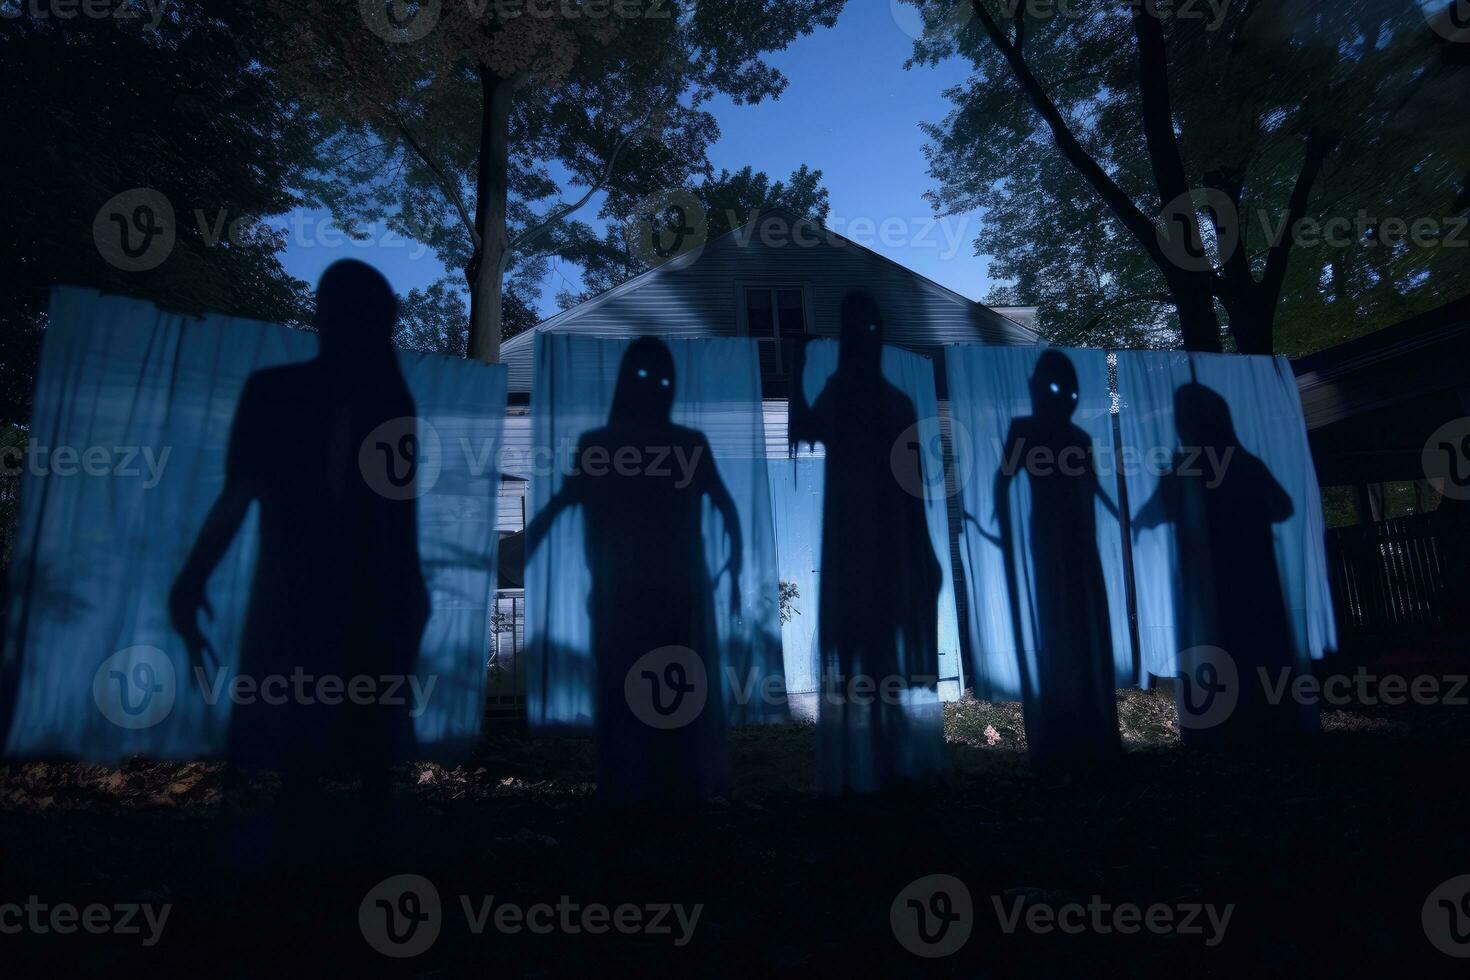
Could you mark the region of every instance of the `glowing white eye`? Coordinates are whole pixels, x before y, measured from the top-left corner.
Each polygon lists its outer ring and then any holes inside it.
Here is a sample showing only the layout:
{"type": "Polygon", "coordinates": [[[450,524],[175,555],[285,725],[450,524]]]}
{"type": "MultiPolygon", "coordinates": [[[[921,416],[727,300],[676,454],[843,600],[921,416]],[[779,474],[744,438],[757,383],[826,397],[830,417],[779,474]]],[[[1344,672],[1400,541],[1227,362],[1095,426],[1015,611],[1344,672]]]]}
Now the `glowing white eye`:
{"type": "Polygon", "coordinates": [[[661,378],[660,381],[661,386],[666,387],[670,386],[670,380],[667,378],[661,378]]]}
{"type": "Polygon", "coordinates": [[[648,371],[643,368],[638,368],[637,373],[638,377],[643,378],[648,378],[648,371]]]}
{"type": "Polygon", "coordinates": [[[1072,392],[1071,395],[1072,400],[1076,401],[1078,398],[1078,393],[1076,392],[1072,392]]]}
{"type": "Polygon", "coordinates": [[[1058,384],[1054,382],[1049,384],[1050,391],[1053,393],[1060,393],[1060,388],[1058,384]]]}

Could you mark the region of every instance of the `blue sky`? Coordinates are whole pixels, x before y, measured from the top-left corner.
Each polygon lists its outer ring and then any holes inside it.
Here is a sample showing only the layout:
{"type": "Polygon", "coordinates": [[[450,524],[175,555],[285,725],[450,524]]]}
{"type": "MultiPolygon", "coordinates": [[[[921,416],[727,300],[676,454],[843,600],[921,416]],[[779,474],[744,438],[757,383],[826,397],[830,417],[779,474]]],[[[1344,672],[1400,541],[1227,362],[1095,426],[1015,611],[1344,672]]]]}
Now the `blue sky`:
{"type": "MultiPolygon", "coordinates": [[[[721,98],[711,106],[723,132],[709,154],[715,167],[735,170],[748,164],[779,180],[804,163],[821,171],[830,195],[832,229],[971,298],[980,298],[990,287],[984,260],[973,255],[973,242],[981,227],[977,213],[935,220],[922,194],[932,186],[922,152],[921,122],[941,120],[948,108],[942,90],[966,77],[965,65],[957,61],[905,71],[902,66],[911,53],[917,12],[892,0],[850,0],[835,27],[801,39],[770,59],[790,78],[783,97],[754,106],[736,106],[721,98]]],[[[433,254],[409,241],[376,242],[367,247],[341,242],[320,231],[327,216],[314,212],[304,215],[306,232],[291,235],[283,260],[289,273],[313,283],[331,261],[349,255],[378,265],[399,293],[428,285],[445,273],[433,254]]],[[[560,289],[579,286],[575,267],[562,265],[549,276],[542,300],[543,314],[555,313],[554,294],[560,289]]],[[[596,217],[596,198],[577,215],[585,221],[596,217]]]]}

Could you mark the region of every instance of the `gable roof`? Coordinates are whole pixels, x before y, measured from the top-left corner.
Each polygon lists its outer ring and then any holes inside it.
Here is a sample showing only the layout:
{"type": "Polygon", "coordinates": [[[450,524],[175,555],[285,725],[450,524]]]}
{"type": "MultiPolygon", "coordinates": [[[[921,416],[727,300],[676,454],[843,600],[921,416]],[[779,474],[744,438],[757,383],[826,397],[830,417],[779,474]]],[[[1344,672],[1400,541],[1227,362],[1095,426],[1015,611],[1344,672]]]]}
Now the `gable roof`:
{"type": "Polygon", "coordinates": [[[747,222],[707,243],[693,261],[665,263],[553,316],[502,343],[501,358],[508,368],[510,392],[529,392],[532,379],[531,359],[535,334],[549,330],[585,331],[592,335],[613,336],[652,333],[668,336],[735,335],[737,330],[737,288],[742,285],[800,284],[809,292],[808,331],[820,335],[836,335],[840,294],[859,287],[871,291],[886,313],[891,343],[921,351],[952,343],[1034,344],[1037,336],[1026,327],[810,219],[780,207],[760,211],[747,222]],[[784,221],[784,242],[771,243],[772,220],[784,221]]]}

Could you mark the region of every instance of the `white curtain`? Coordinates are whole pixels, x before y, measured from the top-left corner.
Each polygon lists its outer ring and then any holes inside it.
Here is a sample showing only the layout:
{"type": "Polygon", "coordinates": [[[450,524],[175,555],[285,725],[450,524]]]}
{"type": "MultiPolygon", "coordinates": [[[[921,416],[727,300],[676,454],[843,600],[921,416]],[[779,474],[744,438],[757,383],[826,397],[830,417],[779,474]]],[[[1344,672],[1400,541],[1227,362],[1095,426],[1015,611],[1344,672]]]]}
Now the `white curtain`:
{"type": "MultiPolygon", "coordinates": [[[[1023,675],[1037,678],[1038,589],[1055,589],[1058,583],[1038,581],[1031,531],[1033,497],[1026,454],[1040,450],[1032,466],[1061,471],[1081,461],[1058,458],[1054,447],[1021,440],[1006,448],[1014,422],[1033,417],[1032,379],[1045,348],[956,345],[945,349],[951,410],[954,420],[955,470],[965,517],[962,557],[969,587],[969,622],[971,642],[971,680],[978,697],[1001,700],[1020,699],[1023,675]],[[996,500],[997,474],[1006,469],[1015,470],[1005,482],[1006,501],[996,500]],[[1008,509],[1009,548],[1001,547],[1001,503],[1008,509]]],[[[1096,532],[1091,540],[1075,542],[1078,557],[1098,559],[1109,634],[1095,638],[1098,648],[1110,650],[1117,685],[1125,686],[1134,680],[1119,523],[1113,430],[1106,353],[1100,350],[1054,349],[1075,368],[1078,395],[1070,421],[1089,440],[1098,495],[1087,504],[1096,532]]]]}
{"type": "MultiPolygon", "coordinates": [[[[1298,668],[1336,648],[1336,631],[1326,566],[1321,499],[1294,376],[1286,358],[1156,352],[1120,352],[1116,357],[1129,502],[1135,515],[1142,515],[1134,534],[1133,557],[1143,670],[1154,676],[1176,676],[1180,648],[1210,642],[1220,646],[1232,623],[1258,622],[1278,590],[1285,613],[1288,657],[1298,668]],[[1239,478],[1245,482],[1233,497],[1237,533],[1226,536],[1225,548],[1247,553],[1250,533],[1269,533],[1269,556],[1252,567],[1225,568],[1220,541],[1210,548],[1198,519],[1181,521],[1198,503],[1190,495],[1170,492],[1168,474],[1189,470],[1207,495],[1239,478]],[[1252,608],[1200,608],[1200,602],[1228,603],[1239,583],[1252,608]],[[1182,404],[1201,420],[1177,425],[1176,409],[1182,404]],[[1217,395],[1229,415],[1222,423],[1210,416],[1217,395]],[[1286,502],[1271,506],[1278,487],[1286,502]]],[[[1248,665],[1255,654],[1239,649],[1231,654],[1248,665]]]]}
{"type": "Polygon", "coordinates": [[[945,349],[955,448],[955,478],[965,513],[962,552],[968,583],[972,678],[977,697],[1024,701],[1028,749],[1034,759],[1081,754],[1106,754],[1117,750],[1116,687],[1135,680],[1126,595],[1107,360],[1104,351],[1025,347],[953,346],[945,349]]]}
{"type": "MultiPolygon", "coordinates": [[[[225,752],[238,697],[202,689],[168,611],[169,592],[224,482],[233,422],[246,380],[273,367],[302,364],[318,354],[315,334],[222,316],[191,317],[162,311],[144,302],[65,288],[53,295],[37,384],[18,535],[11,564],[0,694],[8,755],[65,756],[109,763],[135,754],[186,759],[225,752]]],[[[503,368],[433,355],[401,353],[397,360],[417,416],[382,436],[391,453],[414,433],[417,556],[431,604],[412,676],[392,691],[381,681],[372,696],[410,699],[416,748],[429,752],[472,743],[479,733],[494,569],[496,473],[506,388],[503,368]]],[[[254,504],[206,584],[213,615],[203,622],[226,679],[238,677],[260,531],[254,504]]],[[[379,446],[343,447],[352,472],[341,475],[380,486],[372,472],[379,446]]],[[[262,438],[265,456],[289,460],[296,433],[285,427],[262,438]]]]}
{"type": "Polygon", "coordinates": [[[963,688],[949,544],[944,458],[932,360],[888,345],[877,351],[881,383],[866,395],[843,394],[847,384],[867,385],[860,373],[842,382],[839,341],[819,340],[807,345],[801,385],[811,422],[798,422],[794,432],[809,424],[822,455],[789,460],[773,475],[772,492],[778,508],[788,512],[779,524],[783,579],[798,582],[802,590],[801,615],[813,617],[793,632],[807,642],[787,651],[787,678],[809,690],[815,680],[818,733],[818,788],[828,793],[876,791],[894,783],[930,777],[946,768],[942,728],[941,691],[954,696],[963,688]],[[836,474],[828,437],[845,441],[845,455],[836,474]],[[831,526],[831,515],[878,514],[854,519],[850,526],[831,526]],[[850,561],[855,568],[824,568],[832,560],[850,561]],[[871,419],[847,417],[872,409],[871,419]],[[854,622],[868,633],[854,636],[854,622]]]}
{"type": "MultiPolygon", "coordinates": [[[[781,661],[775,554],[761,409],[758,352],[754,341],[733,339],[674,339],[655,342],[667,349],[672,365],[670,423],[704,435],[718,475],[737,511],[742,552],[737,611],[728,570],[732,538],[711,496],[702,494],[699,534],[703,581],[695,591],[712,608],[717,650],[700,650],[710,690],[729,723],[762,722],[787,718],[781,661]]],[[[526,655],[528,712],[531,726],[545,730],[591,731],[596,723],[598,678],[590,597],[594,594],[594,575],[589,558],[585,506],[569,506],[548,523],[539,545],[528,530],[526,655]]],[[[608,427],[623,361],[634,341],[547,332],[536,337],[536,379],[532,408],[534,455],[530,528],[567,486],[582,437],[608,427]]],[[[636,465],[629,456],[629,473],[638,468],[652,484],[668,477],[675,484],[694,480],[697,463],[671,445],[622,446],[639,454],[636,465]]],[[[605,556],[616,577],[619,562],[637,564],[639,545],[635,542],[621,554],[605,556]]],[[[627,614],[655,619],[670,611],[653,606],[627,614]]],[[[623,677],[602,679],[622,690],[623,677]]]]}
{"type": "MultiPolygon", "coordinates": [[[[781,580],[795,586],[798,593],[782,628],[787,688],[792,697],[793,710],[814,718],[820,671],[819,643],[822,521],[826,455],[821,445],[799,447],[789,459],[770,460],[770,478],[781,580]]],[[[946,700],[957,698],[965,686],[949,542],[949,519],[946,508],[944,457],[932,361],[920,355],[887,345],[882,354],[882,375],[913,402],[919,424],[912,443],[899,450],[915,454],[920,461],[922,486],[913,488],[923,499],[929,539],[943,571],[937,613],[939,695],[946,700]]],[[[837,367],[838,343],[820,339],[809,343],[803,381],[808,400],[815,399],[837,367]]]]}

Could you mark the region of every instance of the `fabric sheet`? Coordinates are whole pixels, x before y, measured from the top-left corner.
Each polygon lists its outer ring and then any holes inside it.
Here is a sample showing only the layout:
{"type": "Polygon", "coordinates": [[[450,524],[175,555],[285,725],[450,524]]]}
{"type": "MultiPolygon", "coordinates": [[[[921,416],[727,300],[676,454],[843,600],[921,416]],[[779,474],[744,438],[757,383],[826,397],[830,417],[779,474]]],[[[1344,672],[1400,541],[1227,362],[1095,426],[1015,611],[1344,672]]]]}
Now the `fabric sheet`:
{"type": "MultiPolygon", "coordinates": [[[[259,545],[258,508],[253,505],[206,584],[212,614],[202,624],[223,668],[207,663],[203,684],[169,618],[169,592],[224,484],[236,411],[249,378],[273,368],[310,362],[319,348],[313,333],[221,316],[187,317],[142,302],[65,288],[53,295],[37,386],[18,537],[10,570],[0,704],[9,756],[64,756],[109,763],[137,754],[171,759],[224,754],[233,711],[287,691],[256,677],[256,694],[235,685],[259,545]]],[[[349,464],[341,479],[364,481],[387,498],[408,494],[416,510],[417,556],[430,605],[412,674],[349,693],[304,667],[306,697],[402,699],[409,706],[416,749],[430,755],[468,744],[479,735],[494,573],[496,473],[506,388],[503,368],[429,354],[397,354],[416,417],[391,424],[364,445],[337,447],[349,464]]],[[[262,466],[291,457],[296,431],[257,433],[262,466]]]]}
{"type": "Polygon", "coordinates": [[[952,416],[956,480],[965,514],[962,555],[967,584],[972,683],[977,697],[996,700],[1046,701],[1050,685],[1064,701],[1077,676],[1095,669],[1111,700],[1113,687],[1135,682],[1125,583],[1107,359],[1104,351],[965,345],[945,347],[945,359],[952,416]],[[1047,404],[1063,403],[1050,422],[1047,404]],[[1042,362],[1059,364],[1055,378],[1042,362]]]}
{"type": "Polygon", "coordinates": [[[881,343],[879,312],[858,300],[844,303],[842,341],[814,341],[805,348],[800,401],[789,408],[788,427],[791,445],[821,447],[823,458],[788,462],[776,491],[777,507],[790,507],[794,496],[808,509],[818,506],[809,490],[820,480],[819,521],[785,521],[783,547],[790,558],[789,572],[810,586],[805,609],[816,614],[813,650],[787,649],[788,674],[817,680],[818,788],[824,793],[870,792],[935,776],[946,768],[940,705],[941,678],[954,693],[962,687],[948,532],[942,440],[931,360],[881,343]],[[820,479],[808,474],[820,465],[820,479]]]}
{"type": "Polygon", "coordinates": [[[823,455],[805,447],[795,457],[769,460],[769,476],[779,576],[787,596],[781,628],[785,682],[794,716],[806,721],[814,720],[820,679],[820,652],[819,645],[822,521],[825,478],[823,455]]]}
{"type": "MultiPolygon", "coordinates": [[[[782,625],[786,685],[792,700],[792,710],[807,718],[815,717],[820,678],[820,610],[822,523],[825,476],[825,451],[821,445],[800,447],[793,458],[769,460],[780,579],[796,587],[797,595],[789,604],[787,619],[782,625]]],[[[922,485],[908,488],[923,498],[930,541],[943,571],[937,616],[939,680],[938,691],[943,700],[958,698],[965,684],[950,555],[949,520],[946,508],[944,459],[932,360],[895,347],[885,347],[882,356],[883,376],[913,401],[919,425],[912,443],[898,449],[916,455],[922,468],[922,485]]],[[[817,397],[837,367],[838,343],[820,339],[809,344],[803,382],[808,401],[817,397]]]]}
{"type": "MultiPolygon", "coordinates": [[[[559,507],[579,467],[577,449],[613,430],[614,399],[633,341],[548,332],[538,335],[532,417],[534,453],[526,577],[527,702],[530,725],[540,730],[591,731],[596,727],[600,689],[620,716],[650,692],[642,686],[643,672],[693,685],[693,673],[704,671],[697,695],[667,703],[707,704],[698,717],[722,716],[727,724],[779,721],[788,718],[781,655],[775,550],[761,411],[759,363],[755,341],[734,339],[676,339],[644,342],[666,350],[673,373],[667,419],[672,435],[633,438],[637,445],[610,447],[609,459],[582,463],[586,478],[576,506],[559,507]],[[646,636],[677,635],[671,646],[693,646],[698,663],[633,663],[656,650],[626,650],[646,636]],[[638,584],[647,567],[664,567],[670,547],[694,554],[697,567],[674,576],[682,581],[638,584]],[[732,535],[714,497],[714,482],[722,484],[735,508],[742,553],[737,587],[730,571],[732,535]],[[696,506],[698,520],[686,529],[671,510],[665,523],[643,512],[654,494],[666,494],[671,507],[696,506]],[[602,642],[619,676],[600,678],[594,649],[602,642]],[[620,540],[617,526],[640,528],[651,519],[650,541],[620,540]],[[595,509],[608,526],[599,537],[589,535],[588,514],[595,509]],[[623,608],[600,610],[599,603],[615,591],[623,608]],[[692,631],[709,642],[688,642],[692,631]],[[621,464],[617,450],[631,453],[621,464]]],[[[629,763],[617,763],[609,784],[627,785],[629,763]]],[[[623,732],[626,741],[644,733],[636,722],[623,732]]]]}
{"type": "Polygon", "coordinates": [[[1336,648],[1336,632],[1326,566],[1322,504],[1294,376],[1286,358],[1156,352],[1119,352],[1117,366],[1128,495],[1135,516],[1133,558],[1142,664],[1145,673],[1166,678],[1180,673],[1179,651],[1201,644],[1228,648],[1236,629],[1249,629],[1230,653],[1242,669],[1275,651],[1256,652],[1242,647],[1277,646],[1296,669],[1336,648]],[[1208,514],[1226,507],[1229,522],[1210,543],[1208,514]],[[1283,619],[1279,632],[1272,621],[1283,619]]]}

